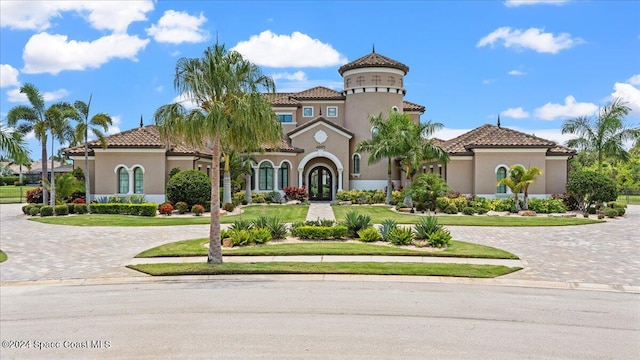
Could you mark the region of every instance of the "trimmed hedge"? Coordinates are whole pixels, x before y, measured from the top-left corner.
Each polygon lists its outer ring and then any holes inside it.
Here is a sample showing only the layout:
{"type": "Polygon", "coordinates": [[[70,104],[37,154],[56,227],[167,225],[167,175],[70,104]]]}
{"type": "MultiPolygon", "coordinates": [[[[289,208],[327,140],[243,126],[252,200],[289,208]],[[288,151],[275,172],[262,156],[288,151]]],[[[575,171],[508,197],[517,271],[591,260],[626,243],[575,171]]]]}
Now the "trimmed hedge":
{"type": "MultiPolygon", "coordinates": [[[[53,215],[54,211],[52,207],[47,205],[40,207],[40,215],[44,217],[51,216],[53,215]]],[[[617,212],[616,213],[617,215],[617,212]]]]}
{"type": "Polygon", "coordinates": [[[54,212],[56,216],[61,216],[70,214],[69,213],[69,209],[67,205],[56,205],[54,208],[54,212]]]}
{"type": "Polygon", "coordinates": [[[107,203],[105,204],[97,203],[95,204],[91,204],[90,207],[91,213],[96,214],[119,214],[126,215],[145,216],[152,217],[157,215],[157,209],[158,205],[156,203],[134,204],[129,204],[107,203]]]}
{"type": "Polygon", "coordinates": [[[74,204],[73,206],[75,215],[76,214],[86,214],[87,212],[87,208],[86,204],[74,204]]]}
{"type": "Polygon", "coordinates": [[[300,239],[323,240],[336,239],[340,239],[344,238],[347,234],[347,227],[342,225],[330,227],[320,226],[300,226],[295,228],[293,235],[299,237],[300,239]]]}

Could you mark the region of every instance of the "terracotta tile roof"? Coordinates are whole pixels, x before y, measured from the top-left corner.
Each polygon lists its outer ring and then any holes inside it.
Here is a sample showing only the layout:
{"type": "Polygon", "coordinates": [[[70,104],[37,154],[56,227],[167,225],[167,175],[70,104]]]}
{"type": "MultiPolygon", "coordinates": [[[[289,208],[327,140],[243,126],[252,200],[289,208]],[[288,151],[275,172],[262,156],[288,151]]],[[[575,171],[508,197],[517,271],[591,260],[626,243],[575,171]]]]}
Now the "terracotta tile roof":
{"type": "Polygon", "coordinates": [[[389,58],[379,54],[374,51],[371,53],[355,60],[340,67],[338,71],[339,71],[340,75],[349,70],[360,68],[373,67],[382,67],[399,69],[400,70],[407,74],[409,70],[408,66],[395,60],[389,58]]]}
{"type": "Polygon", "coordinates": [[[294,99],[300,100],[305,99],[317,100],[321,99],[324,100],[329,99],[342,100],[346,98],[339,92],[329,88],[321,86],[317,86],[310,89],[306,90],[296,93],[291,94],[290,97],[294,99]]]}
{"type": "Polygon", "coordinates": [[[299,103],[295,100],[291,98],[291,96],[296,93],[265,93],[265,94],[273,106],[274,105],[292,105],[297,106],[299,103]]]}
{"type": "Polygon", "coordinates": [[[564,154],[566,155],[575,153],[574,150],[558,145],[555,142],[510,129],[488,124],[486,124],[452,139],[448,140],[442,143],[442,147],[448,152],[453,155],[472,154],[472,149],[477,148],[547,148],[549,154],[564,154]]]}
{"type": "Polygon", "coordinates": [[[300,153],[304,152],[304,149],[301,149],[293,146],[287,141],[283,139],[279,143],[277,147],[269,146],[267,145],[263,147],[266,152],[289,152],[300,153]]]}
{"type": "Polygon", "coordinates": [[[320,116],[306,123],[291,130],[287,134],[288,137],[303,130],[319,122],[323,122],[351,136],[355,135],[351,131],[346,128],[339,125],[321,116],[320,116]]]}
{"type": "Polygon", "coordinates": [[[403,101],[403,111],[414,111],[423,112],[425,111],[425,107],[421,105],[417,104],[404,100],[403,101]]]}

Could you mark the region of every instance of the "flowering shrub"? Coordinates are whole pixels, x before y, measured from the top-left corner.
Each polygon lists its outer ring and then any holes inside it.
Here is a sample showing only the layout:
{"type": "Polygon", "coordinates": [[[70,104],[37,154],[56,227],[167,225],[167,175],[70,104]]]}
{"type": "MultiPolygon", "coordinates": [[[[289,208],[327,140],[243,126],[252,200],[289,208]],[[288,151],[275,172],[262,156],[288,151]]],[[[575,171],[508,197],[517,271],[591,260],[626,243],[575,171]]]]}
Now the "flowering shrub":
{"type": "Polygon", "coordinates": [[[303,187],[286,187],[282,190],[285,192],[285,196],[287,200],[294,200],[303,201],[307,199],[308,197],[307,190],[305,186],[301,186],[303,187]]]}
{"type": "Polygon", "coordinates": [[[85,200],[81,198],[77,198],[72,201],[73,204],[85,204],[85,200]]]}
{"type": "Polygon", "coordinates": [[[42,203],[43,199],[43,191],[41,187],[27,191],[27,202],[30,203],[42,203]]]}
{"type": "Polygon", "coordinates": [[[180,214],[185,214],[188,210],[188,204],[185,202],[184,202],[180,201],[182,202],[177,202],[175,206],[179,213],[180,214]]]}
{"type": "Polygon", "coordinates": [[[159,205],[159,210],[160,214],[167,215],[167,216],[171,215],[174,209],[171,203],[166,202],[159,205]]]}
{"type": "Polygon", "coordinates": [[[195,214],[195,216],[201,216],[205,209],[204,208],[202,205],[196,204],[197,205],[193,205],[192,209],[191,207],[191,212],[195,214]]]}

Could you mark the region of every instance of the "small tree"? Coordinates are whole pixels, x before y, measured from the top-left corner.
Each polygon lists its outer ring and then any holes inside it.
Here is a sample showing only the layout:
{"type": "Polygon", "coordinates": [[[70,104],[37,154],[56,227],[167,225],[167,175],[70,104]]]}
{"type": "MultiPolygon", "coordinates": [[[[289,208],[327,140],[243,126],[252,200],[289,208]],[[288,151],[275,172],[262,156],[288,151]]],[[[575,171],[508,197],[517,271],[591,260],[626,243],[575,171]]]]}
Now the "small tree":
{"type": "Polygon", "coordinates": [[[515,205],[515,212],[521,211],[520,206],[518,199],[518,195],[524,188],[524,183],[522,180],[524,175],[526,171],[522,165],[514,165],[510,167],[508,175],[496,183],[499,185],[505,185],[511,190],[514,195],[515,205]]]}
{"type": "Polygon", "coordinates": [[[567,192],[577,200],[580,205],[580,210],[585,211],[594,204],[605,202],[614,201],[618,198],[618,192],[615,181],[599,173],[592,171],[581,171],[570,175],[566,185],[567,192]]]}
{"type": "Polygon", "coordinates": [[[528,192],[529,186],[535,182],[537,176],[542,174],[542,170],[536,167],[531,167],[528,169],[526,169],[522,176],[521,180],[524,194],[523,197],[523,206],[524,210],[528,210],[528,192]]]}
{"type": "Polygon", "coordinates": [[[440,175],[432,173],[418,174],[415,180],[407,190],[414,199],[427,205],[430,210],[435,210],[437,198],[445,195],[451,191],[451,189],[446,182],[440,175]]]}
{"type": "Polygon", "coordinates": [[[205,205],[208,200],[209,202],[211,191],[211,184],[207,175],[197,170],[191,169],[193,170],[185,170],[181,171],[168,180],[166,192],[168,201],[174,204],[178,202],[183,202],[187,203],[189,208],[196,204],[205,205]]]}

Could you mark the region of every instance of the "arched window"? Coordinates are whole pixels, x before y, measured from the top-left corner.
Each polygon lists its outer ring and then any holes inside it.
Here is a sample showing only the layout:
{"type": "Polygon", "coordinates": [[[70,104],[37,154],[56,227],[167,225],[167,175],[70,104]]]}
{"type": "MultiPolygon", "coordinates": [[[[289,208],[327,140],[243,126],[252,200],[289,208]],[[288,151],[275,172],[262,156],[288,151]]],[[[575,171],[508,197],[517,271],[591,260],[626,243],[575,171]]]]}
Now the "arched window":
{"type": "Polygon", "coordinates": [[[379,131],[377,127],[373,127],[371,131],[372,135],[372,139],[376,137],[378,133],[378,131],[379,131]]]}
{"type": "Polygon", "coordinates": [[[274,185],[273,182],[273,168],[271,164],[267,162],[263,162],[259,168],[259,190],[273,190],[274,185]]]}
{"type": "Polygon", "coordinates": [[[289,165],[287,162],[283,162],[278,170],[278,189],[282,190],[282,189],[289,186],[289,165]]]}
{"type": "MultiPolygon", "coordinates": [[[[498,183],[502,179],[506,178],[507,172],[507,171],[506,167],[499,167],[496,172],[496,177],[498,183]]],[[[502,184],[497,186],[497,193],[501,194],[505,194],[506,192],[506,185],[502,184]]]]}
{"type": "Polygon", "coordinates": [[[360,161],[361,159],[359,154],[354,154],[353,157],[353,173],[358,174],[360,173],[360,161]]]}
{"type": "Polygon", "coordinates": [[[140,167],[136,167],[134,170],[134,193],[138,194],[142,194],[144,192],[143,179],[143,169],[140,167]]]}
{"type": "Polygon", "coordinates": [[[120,167],[117,172],[118,176],[118,193],[123,194],[125,194],[129,192],[129,174],[128,170],[124,167],[120,167]]]}

